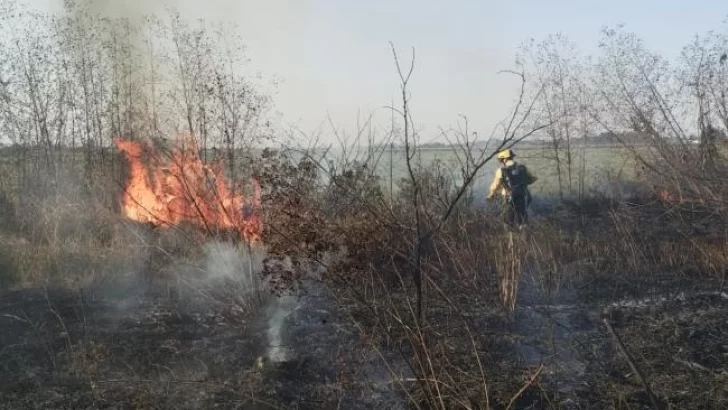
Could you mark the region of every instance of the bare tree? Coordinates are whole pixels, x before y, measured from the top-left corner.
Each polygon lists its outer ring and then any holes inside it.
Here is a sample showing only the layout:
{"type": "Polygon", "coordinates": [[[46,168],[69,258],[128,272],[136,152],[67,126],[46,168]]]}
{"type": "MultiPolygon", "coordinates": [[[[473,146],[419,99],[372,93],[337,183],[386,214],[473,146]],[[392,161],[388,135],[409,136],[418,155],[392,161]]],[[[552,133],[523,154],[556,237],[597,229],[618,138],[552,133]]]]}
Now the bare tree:
{"type": "Polygon", "coordinates": [[[270,117],[271,99],[246,77],[241,69],[246,63],[242,40],[234,34],[234,28],[218,26],[210,27],[200,21],[196,27],[182,21],[177,14],[172,19],[169,29],[171,33],[174,50],[172,58],[179,86],[175,93],[179,95],[180,107],[189,134],[200,140],[206,156],[209,149],[216,146],[226,153],[224,160],[230,176],[239,176],[238,168],[243,160],[239,154],[247,151],[256,143],[270,135],[270,117]]]}
{"type": "Polygon", "coordinates": [[[677,66],[656,53],[649,51],[635,35],[617,28],[604,30],[600,58],[595,66],[590,88],[594,99],[590,109],[592,118],[605,130],[620,139],[636,160],[653,177],[648,181],[655,189],[673,191],[681,202],[711,204],[717,210],[725,210],[725,190],[719,180],[725,171],[722,161],[716,161],[721,152],[716,149],[716,143],[723,131],[721,116],[722,107],[722,53],[710,50],[720,50],[720,35],[707,42],[696,41],[685,49],[681,66],[677,66]],[[699,137],[701,141],[697,148],[692,143],[699,137]]]}
{"type": "Polygon", "coordinates": [[[728,34],[711,32],[702,37],[696,37],[693,42],[683,49],[682,56],[682,67],[680,71],[680,77],[686,81],[685,86],[694,92],[693,96],[697,109],[697,127],[700,144],[701,162],[703,166],[713,167],[718,156],[717,145],[717,136],[728,129],[728,102],[725,95],[728,90],[728,34]]]}
{"type": "Polygon", "coordinates": [[[545,156],[555,164],[559,195],[563,199],[564,193],[573,194],[578,155],[574,142],[581,141],[581,156],[578,193],[582,196],[584,173],[584,151],[591,121],[588,116],[584,115],[587,96],[584,83],[585,65],[574,44],[562,35],[558,34],[550,36],[538,43],[532,40],[522,47],[520,59],[527,65],[536,89],[541,90],[541,97],[537,105],[538,114],[543,117],[544,121],[552,124],[545,129],[550,141],[550,155],[545,156]]]}

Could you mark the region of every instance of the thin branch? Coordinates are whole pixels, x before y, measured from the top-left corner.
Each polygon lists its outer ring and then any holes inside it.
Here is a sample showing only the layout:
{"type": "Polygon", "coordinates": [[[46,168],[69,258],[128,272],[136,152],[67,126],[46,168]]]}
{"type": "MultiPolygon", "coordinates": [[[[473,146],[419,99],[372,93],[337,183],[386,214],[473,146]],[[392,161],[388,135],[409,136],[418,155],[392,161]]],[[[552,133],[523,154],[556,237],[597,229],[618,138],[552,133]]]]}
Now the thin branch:
{"type": "Polygon", "coordinates": [[[506,409],[508,410],[512,408],[515,404],[517,399],[521,397],[526,390],[531,387],[536,380],[540,377],[540,375],[544,368],[542,363],[537,370],[521,388],[511,399],[506,409]]]}
{"type": "Polygon", "coordinates": [[[631,355],[630,355],[621,339],[612,326],[608,317],[604,317],[603,321],[607,329],[611,335],[619,351],[625,358],[631,369],[642,385],[652,404],[654,409],[659,410],[663,408],[659,403],[657,398],[643,374],[636,365],[631,355]]]}

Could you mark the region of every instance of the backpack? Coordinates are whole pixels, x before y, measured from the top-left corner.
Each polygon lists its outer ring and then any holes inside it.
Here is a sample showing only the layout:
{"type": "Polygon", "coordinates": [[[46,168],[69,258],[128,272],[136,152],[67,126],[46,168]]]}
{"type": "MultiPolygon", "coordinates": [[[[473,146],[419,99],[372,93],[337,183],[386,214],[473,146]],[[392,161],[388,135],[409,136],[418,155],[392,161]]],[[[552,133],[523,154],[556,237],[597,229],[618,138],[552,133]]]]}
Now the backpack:
{"type": "Polygon", "coordinates": [[[525,166],[518,164],[516,164],[511,166],[502,168],[503,181],[506,188],[509,191],[511,198],[521,197],[527,195],[527,185],[528,187],[527,172],[525,166]]]}

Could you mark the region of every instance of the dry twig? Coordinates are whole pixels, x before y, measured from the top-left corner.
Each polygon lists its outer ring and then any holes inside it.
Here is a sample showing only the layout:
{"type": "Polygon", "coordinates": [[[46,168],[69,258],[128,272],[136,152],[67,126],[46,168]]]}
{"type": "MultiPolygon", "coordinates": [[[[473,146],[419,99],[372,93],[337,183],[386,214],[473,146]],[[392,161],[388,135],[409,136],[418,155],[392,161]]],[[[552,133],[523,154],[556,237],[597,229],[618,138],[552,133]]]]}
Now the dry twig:
{"type": "Polygon", "coordinates": [[[631,369],[642,385],[652,404],[654,409],[659,410],[663,408],[657,398],[643,374],[636,365],[621,339],[612,326],[608,318],[604,316],[603,321],[607,329],[611,335],[615,342],[615,344],[618,349],[626,359],[631,369]]]}

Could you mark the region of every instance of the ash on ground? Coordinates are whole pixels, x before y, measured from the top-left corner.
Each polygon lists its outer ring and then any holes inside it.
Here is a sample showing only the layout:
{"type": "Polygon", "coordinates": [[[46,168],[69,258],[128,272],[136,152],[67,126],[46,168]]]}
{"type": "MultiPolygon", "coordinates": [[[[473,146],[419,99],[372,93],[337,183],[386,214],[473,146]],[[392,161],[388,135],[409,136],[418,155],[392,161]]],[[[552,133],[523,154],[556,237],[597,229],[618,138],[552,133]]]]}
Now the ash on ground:
{"type": "Polygon", "coordinates": [[[29,408],[119,409],[124,408],[189,409],[205,408],[260,409],[287,407],[316,409],[329,408],[405,408],[402,396],[393,389],[389,374],[376,356],[358,340],[355,330],[338,316],[322,284],[307,284],[296,294],[267,297],[254,312],[230,299],[226,287],[210,286],[197,292],[168,292],[166,287],[143,288],[137,283],[129,283],[127,290],[117,283],[112,292],[99,290],[82,292],[31,290],[6,292],[0,296],[0,376],[5,381],[0,388],[0,408],[16,409],[29,408]]]}

